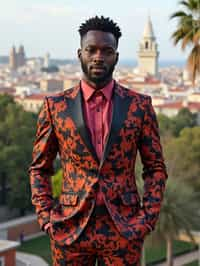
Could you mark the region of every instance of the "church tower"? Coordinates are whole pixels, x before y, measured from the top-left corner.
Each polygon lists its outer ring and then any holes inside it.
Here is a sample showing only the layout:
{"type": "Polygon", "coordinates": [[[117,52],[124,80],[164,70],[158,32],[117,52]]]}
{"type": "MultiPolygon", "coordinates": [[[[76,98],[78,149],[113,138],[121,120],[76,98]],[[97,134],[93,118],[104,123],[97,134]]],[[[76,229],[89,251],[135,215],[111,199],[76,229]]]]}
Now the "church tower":
{"type": "Polygon", "coordinates": [[[9,61],[10,69],[12,70],[16,70],[20,67],[25,65],[26,61],[24,46],[22,45],[20,45],[18,51],[16,51],[16,47],[14,45],[12,48],[10,52],[9,61]]]}
{"type": "Polygon", "coordinates": [[[138,55],[138,63],[139,71],[151,74],[151,75],[158,76],[158,55],[159,57],[158,47],[154,33],[152,24],[150,16],[148,16],[147,24],[146,25],[144,30],[143,37],[140,43],[138,55]]]}
{"type": "Polygon", "coordinates": [[[18,66],[17,54],[15,46],[13,46],[10,52],[9,59],[9,63],[10,67],[12,70],[16,70],[18,66]]]}
{"type": "Polygon", "coordinates": [[[24,47],[23,45],[20,45],[18,51],[18,67],[24,66],[26,62],[25,56],[25,52],[24,47]]]}

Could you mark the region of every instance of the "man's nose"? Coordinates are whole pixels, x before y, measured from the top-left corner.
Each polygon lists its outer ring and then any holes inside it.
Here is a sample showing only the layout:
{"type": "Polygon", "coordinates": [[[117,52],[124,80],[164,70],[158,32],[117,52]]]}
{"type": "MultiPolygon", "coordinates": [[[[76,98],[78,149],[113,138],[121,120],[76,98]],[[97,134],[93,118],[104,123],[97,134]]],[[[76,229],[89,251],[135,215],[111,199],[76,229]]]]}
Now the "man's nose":
{"type": "Polygon", "coordinates": [[[101,50],[97,50],[94,56],[94,62],[104,62],[104,56],[102,51],[101,50]]]}

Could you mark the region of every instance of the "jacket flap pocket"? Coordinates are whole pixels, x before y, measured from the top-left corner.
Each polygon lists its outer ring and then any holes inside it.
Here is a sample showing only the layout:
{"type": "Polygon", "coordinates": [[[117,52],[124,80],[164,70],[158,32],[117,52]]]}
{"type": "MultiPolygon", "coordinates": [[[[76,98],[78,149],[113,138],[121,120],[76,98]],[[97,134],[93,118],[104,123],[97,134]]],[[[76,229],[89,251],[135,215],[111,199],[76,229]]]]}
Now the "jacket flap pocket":
{"type": "Polygon", "coordinates": [[[64,205],[74,206],[77,205],[78,200],[78,196],[77,194],[69,193],[67,194],[62,194],[60,197],[60,203],[64,205]]]}
{"type": "Polygon", "coordinates": [[[137,193],[138,192],[131,191],[127,191],[129,192],[125,192],[120,194],[122,201],[124,205],[134,205],[139,204],[140,201],[139,196],[137,193]]]}

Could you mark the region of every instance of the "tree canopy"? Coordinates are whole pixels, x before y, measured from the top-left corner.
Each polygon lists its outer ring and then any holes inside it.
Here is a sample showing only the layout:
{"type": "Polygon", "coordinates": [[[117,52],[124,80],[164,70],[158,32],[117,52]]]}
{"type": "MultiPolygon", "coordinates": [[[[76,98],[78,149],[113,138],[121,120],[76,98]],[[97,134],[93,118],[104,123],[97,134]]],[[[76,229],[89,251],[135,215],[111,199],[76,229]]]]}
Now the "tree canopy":
{"type": "Polygon", "coordinates": [[[0,177],[1,199],[1,204],[8,204],[10,208],[16,208],[20,210],[20,214],[24,214],[26,210],[31,208],[29,179],[27,171],[29,165],[31,161],[32,150],[33,144],[36,128],[36,122],[37,118],[36,114],[24,111],[22,107],[15,103],[12,97],[7,95],[0,95],[0,167],[0,177]]]}
{"type": "Polygon", "coordinates": [[[191,128],[197,126],[197,114],[195,113],[189,112],[191,111],[187,108],[182,108],[178,113],[176,116],[172,117],[171,118],[163,114],[158,114],[159,125],[160,129],[160,133],[162,137],[165,136],[171,136],[178,137],[182,129],[187,128],[191,128]]]}

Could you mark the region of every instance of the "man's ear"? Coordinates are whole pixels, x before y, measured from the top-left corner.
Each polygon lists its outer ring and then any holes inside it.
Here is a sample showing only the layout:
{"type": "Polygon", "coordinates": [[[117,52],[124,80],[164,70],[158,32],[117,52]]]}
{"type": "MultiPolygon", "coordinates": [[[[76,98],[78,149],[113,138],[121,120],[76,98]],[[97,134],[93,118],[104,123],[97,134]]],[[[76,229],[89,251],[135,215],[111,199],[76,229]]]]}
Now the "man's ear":
{"type": "Polygon", "coordinates": [[[79,59],[80,60],[82,52],[81,48],[80,47],[77,51],[77,55],[79,59]]]}

